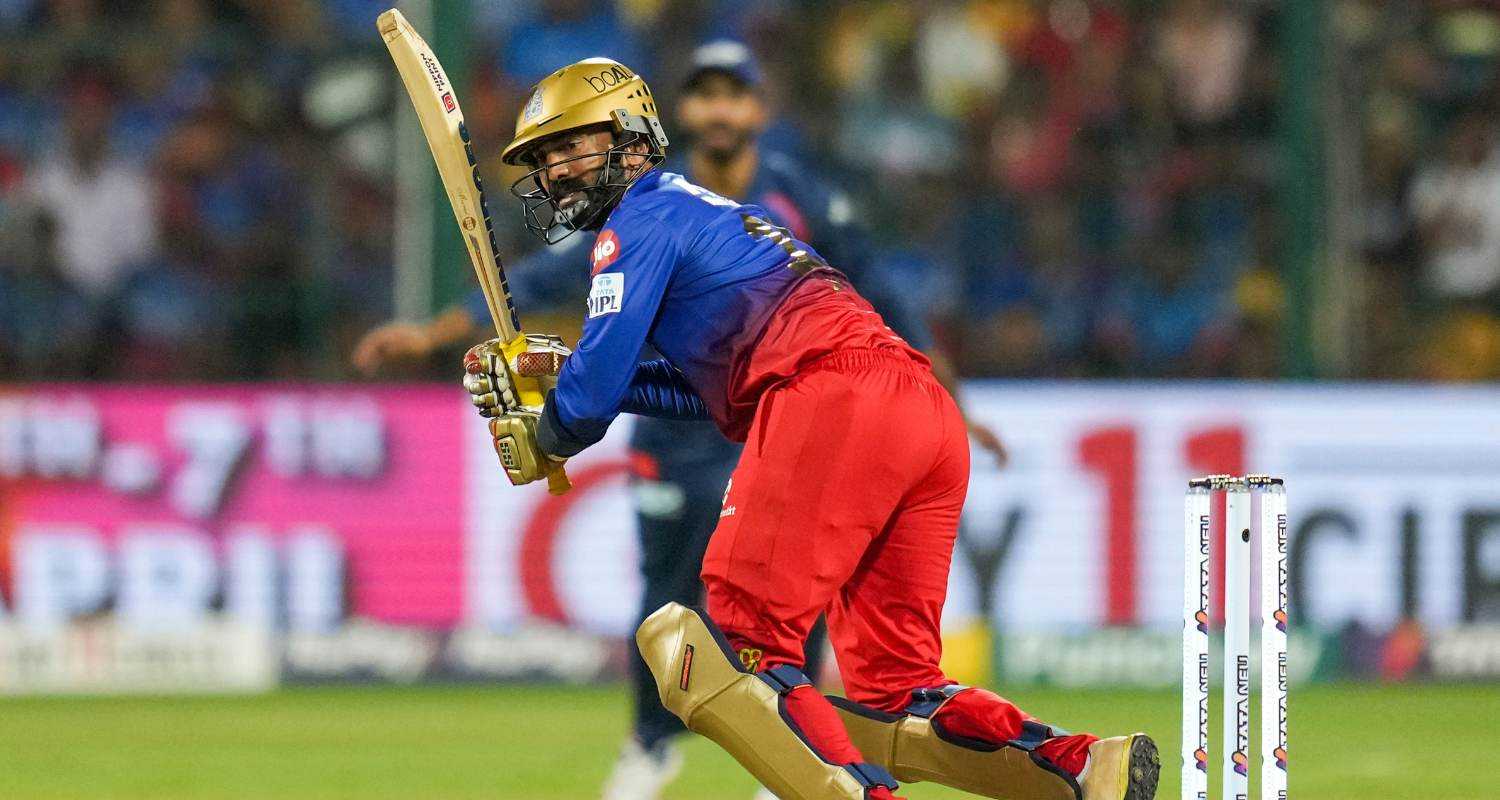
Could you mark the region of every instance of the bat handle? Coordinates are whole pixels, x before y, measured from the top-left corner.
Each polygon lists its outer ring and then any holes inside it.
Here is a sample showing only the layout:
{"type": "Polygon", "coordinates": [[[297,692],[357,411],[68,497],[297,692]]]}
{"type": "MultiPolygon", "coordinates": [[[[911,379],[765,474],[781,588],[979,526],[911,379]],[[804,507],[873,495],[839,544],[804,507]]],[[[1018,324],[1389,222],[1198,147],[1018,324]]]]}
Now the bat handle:
{"type": "Polygon", "coordinates": [[[549,493],[553,495],[561,495],[567,492],[572,488],[572,484],[563,467],[560,467],[549,474],[547,480],[549,493]]]}

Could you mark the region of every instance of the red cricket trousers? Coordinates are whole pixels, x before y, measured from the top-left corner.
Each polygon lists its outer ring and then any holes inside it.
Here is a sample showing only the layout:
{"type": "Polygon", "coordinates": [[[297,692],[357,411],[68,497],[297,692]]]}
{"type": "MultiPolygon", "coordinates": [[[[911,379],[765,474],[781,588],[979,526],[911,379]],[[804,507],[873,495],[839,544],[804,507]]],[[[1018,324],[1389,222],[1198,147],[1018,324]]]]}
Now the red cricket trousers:
{"type": "MultiPolygon", "coordinates": [[[[804,641],[820,613],[827,613],[829,634],[849,699],[889,712],[900,712],[911,702],[913,689],[951,684],[940,670],[941,642],[940,620],[969,472],[968,429],[956,404],[919,357],[904,348],[840,350],[824,356],[762,394],[702,567],[708,612],[750,671],[786,664],[802,667],[804,641]]],[[[997,743],[1017,738],[1026,714],[995,694],[974,688],[956,696],[937,716],[952,733],[997,743]]],[[[864,761],[849,740],[833,707],[814,689],[805,686],[787,696],[787,709],[811,744],[832,764],[864,761]]],[[[1037,752],[1076,775],[1083,768],[1093,736],[1081,735],[1051,739],[1037,752]]]]}
{"type": "Polygon", "coordinates": [[[955,403],[926,366],[901,348],[841,350],[821,358],[762,395],[701,571],[709,615],[722,629],[748,669],[765,669],[781,664],[802,665],[804,641],[820,613],[827,612],[829,633],[849,698],[874,707],[897,711],[911,701],[911,689],[948,683],[937,666],[941,652],[940,621],[959,518],[967,489],[970,462],[965,423],[955,403]]]}

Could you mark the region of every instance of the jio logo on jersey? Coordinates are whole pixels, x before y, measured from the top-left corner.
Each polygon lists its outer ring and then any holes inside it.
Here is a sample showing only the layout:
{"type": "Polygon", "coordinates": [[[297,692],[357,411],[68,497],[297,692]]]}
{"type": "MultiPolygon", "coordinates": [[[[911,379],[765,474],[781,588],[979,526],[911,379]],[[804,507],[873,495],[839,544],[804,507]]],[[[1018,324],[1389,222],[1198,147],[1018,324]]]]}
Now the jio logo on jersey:
{"type": "Polygon", "coordinates": [[[597,238],[592,252],[591,263],[591,274],[596,274],[614,263],[620,252],[620,245],[617,235],[611,230],[604,230],[597,238]]]}

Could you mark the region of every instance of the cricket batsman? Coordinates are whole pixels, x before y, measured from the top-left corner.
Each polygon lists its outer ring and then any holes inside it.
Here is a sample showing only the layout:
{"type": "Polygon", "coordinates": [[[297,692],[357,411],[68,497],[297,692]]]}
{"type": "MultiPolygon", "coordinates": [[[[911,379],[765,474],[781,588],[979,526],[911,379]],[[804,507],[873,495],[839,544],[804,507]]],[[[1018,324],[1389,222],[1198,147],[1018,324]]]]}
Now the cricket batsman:
{"type": "MultiPolygon", "coordinates": [[[[685,152],[673,147],[676,170],[690,181],[723,196],[750,203],[770,212],[772,223],[786,227],[857,282],[861,291],[891,328],[930,359],[938,379],[951,389],[957,378],[945,353],[933,338],[913,296],[882,276],[867,237],[847,196],[824,183],[796,159],[761,147],[758,139],[771,120],[764,73],[747,45],[735,40],[717,38],[696,48],[680,87],[675,131],[691,134],[685,152]]],[[[636,625],[667,602],[698,604],[702,598],[701,567],[729,477],[740,456],[740,446],[726,440],[711,421],[687,421],[643,417],[636,420],[630,435],[631,490],[634,495],[643,589],[636,625]]],[[[656,800],[682,767],[683,758],[673,742],[683,723],[661,704],[653,675],[635,650],[630,663],[633,725],[601,795],[602,800],[656,800]]],[[[355,348],[354,364],[367,373],[400,358],[424,357],[437,348],[466,339],[488,321],[486,294],[476,288],[465,301],[425,323],[392,322],[369,331],[355,348]]],[[[542,298],[575,297],[588,287],[588,243],[578,235],[525,257],[508,270],[513,297],[523,309],[542,298]]],[[[1003,465],[1006,455],[997,435],[979,422],[969,420],[969,438],[1003,465]]],[[[821,671],[824,636],[820,625],[807,640],[804,672],[815,679],[821,671]]]]}
{"type": "Polygon", "coordinates": [[[681,419],[712,419],[727,438],[746,444],[729,484],[704,561],[705,610],[668,603],[645,620],[636,637],[664,705],[693,730],[718,743],[782,800],[891,800],[902,780],[931,780],[988,797],[1022,800],[1150,800],[1160,768],[1155,745],[1144,733],[1110,739],[1068,734],[1037,721],[986,689],[956,685],[941,672],[939,623],[970,465],[965,423],[951,396],[934,378],[927,359],[890,329],[846,277],[759,207],[732,201],[659,169],[668,141],[646,82],[622,64],[596,57],[563,68],[539,82],[524,105],[502,160],[531,168],[514,186],[528,228],[553,244],[580,230],[595,231],[583,336],[565,361],[550,337],[533,337],[542,356],[528,364],[560,365],[542,407],[519,406],[498,340],[477,345],[465,356],[465,385],[484,414],[509,479],[518,485],[542,479],[599,439],[620,412],[681,419]],[[824,612],[848,698],[825,698],[802,673],[803,641],[824,612]],[[663,358],[638,360],[648,344],[663,358]]]}

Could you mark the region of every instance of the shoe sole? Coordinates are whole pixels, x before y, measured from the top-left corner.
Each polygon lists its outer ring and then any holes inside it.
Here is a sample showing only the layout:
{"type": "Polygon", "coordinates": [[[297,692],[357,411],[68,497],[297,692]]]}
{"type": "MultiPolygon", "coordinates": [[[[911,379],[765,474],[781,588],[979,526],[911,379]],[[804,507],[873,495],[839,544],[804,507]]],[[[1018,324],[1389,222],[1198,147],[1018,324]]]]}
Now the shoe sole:
{"type": "Polygon", "coordinates": [[[1154,800],[1159,779],[1161,766],[1159,751],[1153,740],[1149,736],[1139,735],[1132,740],[1129,758],[1129,777],[1123,800],[1154,800]]]}

